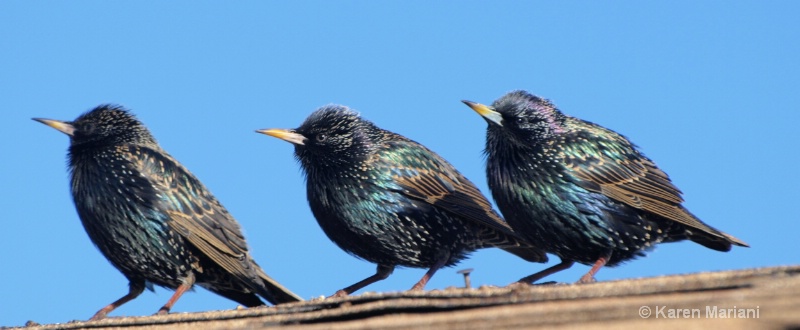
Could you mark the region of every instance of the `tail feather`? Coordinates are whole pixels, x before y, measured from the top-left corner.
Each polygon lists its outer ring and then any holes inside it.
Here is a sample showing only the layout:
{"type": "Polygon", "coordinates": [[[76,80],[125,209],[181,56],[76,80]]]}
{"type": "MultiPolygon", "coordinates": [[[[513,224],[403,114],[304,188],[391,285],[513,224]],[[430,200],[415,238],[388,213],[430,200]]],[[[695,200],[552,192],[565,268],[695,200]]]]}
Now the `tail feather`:
{"type": "Polygon", "coordinates": [[[224,297],[234,301],[246,307],[254,307],[261,306],[265,305],[261,299],[254,293],[246,293],[238,289],[230,290],[232,289],[225,289],[217,287],[205,287],[209,290],[224,297]]]}
{"type": "Polygon", "coordinates": [[[518,246],[520,247],[500,247],[505,251],[513,254],[527,261],[531,262],[546,263],[548,260],[546,253],[536,248],[530,247],[518,246]]]}
{"type": "Polygon", "coordinates": [[[484,230],[479,230],[478,236],[480,237],[482,243],[482,247],[496,247],[513,254],[529,262],[535,262],[544,263],[548,261],[548,257],[544,251],[534,247],[527,241],[516,234],[509,228],[505,231],[501,231],[491,228],[481,228],[484,230]]]}
{"type": "Polygon", "coordinates": [[[722,233],[729,241],[735,245],[745,247],[750,247],[749,244],[746,243],[731,235],[724,233],[722,233]]]}
{"type": "Polygon", "coordinates": [[[275,305],[285,303],[303,301],[303,299],[298,295],[292,292],[282,285],[267,275],[259,268],[259,276],[263,281],[265,290],[260,290],[259,294],[266,300],[275,305]]]}
{"type": "Polygon", "coordinates": [[[721,236],[710,234],[706,232],[694,232],[689,229],[686,232],[687,237],[692,241],[711,249],[723,252],[727,252],[730,251],[733,245],[745,247],[749,247],[748,244],[730,235],[720,232],[721,236]]]}

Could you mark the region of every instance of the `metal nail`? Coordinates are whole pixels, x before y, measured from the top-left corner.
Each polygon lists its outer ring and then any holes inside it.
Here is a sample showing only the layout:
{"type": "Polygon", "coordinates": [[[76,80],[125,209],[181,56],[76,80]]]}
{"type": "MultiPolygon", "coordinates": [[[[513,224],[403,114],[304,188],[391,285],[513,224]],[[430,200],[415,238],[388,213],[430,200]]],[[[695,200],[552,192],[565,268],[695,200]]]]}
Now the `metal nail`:
{"type": "Polygon", "coordinates": [[[470,273],[475,269],[471,268],[467,268],[469,269],[465,269],[457,271],[457,273],[461,274],[464,276],[465,286],[467,288],[471,288],[470,273]]]}

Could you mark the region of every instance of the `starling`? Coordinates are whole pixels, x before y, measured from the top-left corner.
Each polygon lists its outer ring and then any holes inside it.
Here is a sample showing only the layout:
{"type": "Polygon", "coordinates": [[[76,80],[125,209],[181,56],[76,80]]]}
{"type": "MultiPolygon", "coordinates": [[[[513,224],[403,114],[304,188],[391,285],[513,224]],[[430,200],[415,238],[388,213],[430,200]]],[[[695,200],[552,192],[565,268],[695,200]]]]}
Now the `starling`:
{"type": "Polygon", "coordinates": [[[704,223],[682,206],[681,191],[672,184],[668,176],[646,157],[624,136],[593,123],[565,115],[549,101],[522,91],[514,91],[502,97],[489,106],[467,101],[462,101],[482,116],[488,123],[485,153],[487,160],[486,170],[490,190],[502,214],[514,230],[539,248],[561,258],[561,263],[520,280],[529,283],[570,267],[576,262],[594,266],[579,282],[592,282],[597,271],[604,266],[612,267],[622,262],[641,256],[654,245],[661,242],[673,242],[688,239],[714,250],[729,251],[732,244],[748,247],[747,244],[704,223]]]}
{"type": "Polygon", "coordinates": [[[335,296],[345,296],[370,284],[387,278],[397,266],[427,268],[427,273],[411,289],[420,291],[439,268],[454,265],[478,248],[499,247],[532,262],[546,262],[547,255],[517,236],[492,208],[490,203],[475,186],[445,160],[425,147],[405,137],[380,128],[344,106],[331,105],[323,107],[311,114],[298,129],[267,129],[256,131],[294,143],[296,157],[306,177],[307,195],[311,210],[325,234],[342,249],[358,258],[377,264],[377,270],[374,275],[336,292],[335,296]]]}
{"type": "Polygon", "coordinates": [[[176,291],[157,314],[166,314],[185,291],[197,284],[215,293],[249,307],[264,305],[259,296],[274,304],[302,300],[265,274],[252,258],[238,223],[197,178],[161,148],[146,127],[128,111],[119,106],[102,105],[85,113],[72,122],[33,118],[70,136],[68,161],[71,178],[71,190],[76,210],[89,237],[102,253],[129,281],[129,293],[98,311],[90,320],[102,319],[111,311],[141,294],[145,288],[152,289],[153,284],[176,291]]]}

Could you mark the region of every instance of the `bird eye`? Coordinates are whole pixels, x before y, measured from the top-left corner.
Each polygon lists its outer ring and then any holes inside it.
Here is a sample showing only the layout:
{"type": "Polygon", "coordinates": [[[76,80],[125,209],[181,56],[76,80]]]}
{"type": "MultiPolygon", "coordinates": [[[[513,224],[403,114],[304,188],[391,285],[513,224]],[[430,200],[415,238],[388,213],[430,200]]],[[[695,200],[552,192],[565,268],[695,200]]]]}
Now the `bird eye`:
{"type": "Polygon", "coordinates": [[[521,117],[517,117],[516,119],[516,123],[518,124],[522,124],[526,122],[525,118],[521,117]]]}
{"type": "Polygon", "coordinates": [[[327,134],[322,133],[317,135],[316,136],[316,141],[318,142],[322,142],[326,141],[328,137],[327,134]]]}
{"type": "Polygon", "coordinates": [[[96,129],[96,125],[93,123],[88,123],[81,126],[79,130],[80,130],[82,134],[87,135],[93,135],[96,129]]]}

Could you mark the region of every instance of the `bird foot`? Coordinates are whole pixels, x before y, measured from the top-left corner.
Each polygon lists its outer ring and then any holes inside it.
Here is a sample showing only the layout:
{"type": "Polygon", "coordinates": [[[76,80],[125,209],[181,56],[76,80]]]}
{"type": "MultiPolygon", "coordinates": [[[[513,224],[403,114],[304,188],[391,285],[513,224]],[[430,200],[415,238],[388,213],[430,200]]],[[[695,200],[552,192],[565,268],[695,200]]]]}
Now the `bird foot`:
{"type": "Polygon", "coordinates": [[[330,298],[334,298],[345,297],[349,295],[346,291],[342,290],[338,290],[336,293],[329,297],[330,298]]]}
{"type": "Polygon", "coordinates": [[[106,318],[107,312],[105,312],[102,310],[100,311],[99,311],[88,320],[89,321],[94,321],[101,320],[105,318],[106,318]]]}
{"type": "Polygon", "coordinates": [[[421,284],[415,284],[409,291],[415,292],[413,291],[423,291],[425,284],[419,285],[421,284]]]}
{"type": "Polygon", "coordinates": [[[588,276],[585,275],[579,279],[580,280],[575,283],[581,284],[594,283],[598,281],[591,275],[588,276]]]}

